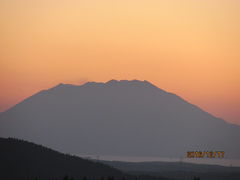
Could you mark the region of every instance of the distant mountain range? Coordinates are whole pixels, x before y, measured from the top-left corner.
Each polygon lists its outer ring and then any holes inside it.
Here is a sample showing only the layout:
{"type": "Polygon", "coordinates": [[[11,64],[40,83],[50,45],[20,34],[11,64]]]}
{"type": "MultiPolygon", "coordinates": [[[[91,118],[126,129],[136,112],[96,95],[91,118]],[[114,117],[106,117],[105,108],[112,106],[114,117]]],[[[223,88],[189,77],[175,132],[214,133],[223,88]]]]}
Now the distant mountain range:
{"type": "Polygon", "coordinates": [[[215,165],[197,164],[181,162],[131,162],[111,161],[100,161],[103,163],[111,166],[124,172],[135,175],[143,174],[147,174],[153,176],[159,176],[168,178],[172,178],[176,180],[188,180],[193,179],[194,176],[204,180],[239,180],[240,178],[240,167],[230,167],[215,165]]]}
{"type": "Polygon", "coordinates": [[[9,139],[0,138],[0,179],[4,180],[64,180],[71,179],[76,180],[93,180],[91,179],[100,180],[134,180],[138,179],[145,180],[171,180],[167,178],[154,177],[146,176],[137,176],[129,175],[113,168],[109,166],[98,162],[94,162],[74,156],[66,155],[45,147],[28,142],[16,139],[8,138],[9,139]]]}
{"type": "Polygon", "coordinates": [[[0,114],[0,137],[14,137],[41,144],[65,153],[78,154],[115,155],[173,157],[185,157],[188,151],[225,151],[225,158],[240,158],[240,126],[228,123],[221,119],[217,118],[184,100],[175,94],[169,93],[155,86],[147,81],[142,81],[134,80],[130,81],[124,80],[118,81],[114,79],[105,83],[89,82],[79,86],[65,84],[61,84],[48,90],[44,90],[26,99],[7,111],[0,114]]]}

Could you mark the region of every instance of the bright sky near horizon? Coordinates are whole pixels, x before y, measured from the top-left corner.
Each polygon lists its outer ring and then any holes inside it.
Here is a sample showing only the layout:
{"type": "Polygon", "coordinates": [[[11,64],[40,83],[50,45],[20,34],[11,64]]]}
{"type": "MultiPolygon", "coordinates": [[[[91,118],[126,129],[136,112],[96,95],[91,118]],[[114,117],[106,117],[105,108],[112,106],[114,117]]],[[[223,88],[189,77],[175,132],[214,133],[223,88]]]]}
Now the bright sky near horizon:
{"type": "Polygon", "coordinates": [[[240,124],[240,13],[240,1],[236,0],[117,0],[20,0],[0,0],[0,84],[1,88],[0,99],[0,112],[5,110],[29,96],[43,89],[47,89],[60,83],[80,84],[87,81],[107,81],[111,79],[132,79],[147,80],[164,90],[172,92],[195,104],[214,115],[230,122],[240,124]]]}

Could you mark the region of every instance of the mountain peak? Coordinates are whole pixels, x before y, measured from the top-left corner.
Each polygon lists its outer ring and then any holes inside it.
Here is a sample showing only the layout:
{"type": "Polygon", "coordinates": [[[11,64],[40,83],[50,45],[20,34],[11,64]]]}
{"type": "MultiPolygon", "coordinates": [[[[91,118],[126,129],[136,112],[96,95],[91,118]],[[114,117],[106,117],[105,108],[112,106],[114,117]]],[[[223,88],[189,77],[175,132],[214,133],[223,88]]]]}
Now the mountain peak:
{"type": "Polygon", "coordinates": [[[68,84],[61,83],[56,86],[58,87],[74,87],[78,85],[68,84]]]}
{"type": "Polygon", "coordinates": [[[62,89],[65,88],[63,89],[71,87],[76,87],[76,85],[70,84],[59,83],[58,85],[57,85],[50,89],[53,89],[51,90],[58,89],[62,89]]]}
{"type": "Polygon", "coordinates": [[[121,87],[130,88],[134,87],[136,88],[140,88],[149,89],[147,88],[159,90],[163,92],[165,92],[165,91],[159,88],[153,84],[146,80],[139,80],[135,79],[131,80],[119,80],[114,79],[104,82],[98,82],[92,81],[86,82],[86,83],[82,85],[78,85],[68,84],[61,83],[57,85],[50,89],[52,90],[67,89],[72,88],[70,89],[74,88],[74,89],[79,87],[92,87],[90,88],[97,87],[114,87],[116,88],[121,87]]]}
{"type": "Polygon", "coordinates": [[[135,79],[133,80],[117,80],[113,79],[108,81],[104,84],[109,85],[118,85],[116,84],[123,85],[137,85],[150,86],[157,87],[155,86],[149,82],[145,80],[143,81],[135,79]]]}
{"type": "Polygon", "coordinates": [[[108,81],[107,80],[106,84],[111,84],[118,83],[120,81],[113,79],[108,81]]]}
{"type": "Polygon", "coordinates": [[[113,79],[106,82],[106,84],[123,83],[142,83],[149,82],[145,80],[143,81],[135,79],[133,80],[117,80],[113,79]]]}
{"type": "Polygon", "coordinates": [[[68,84],[60,83],[54,87],[53,88],[53,89],[64,88],[71,87],[88,86],[105,85],[110,86],[116,86],[114,85],[121,86],[123,85],[128,86],[139,86],[152,87],[159,88],[157,87],[148,81],[147,80],[143,80],[143,81],[135,79],[133,80],[119,80],[113,79],[111,80],[110,80],[104,83],[105,82],[96,82],[92,81],[86,82],[86,83],[82,85],[78,85],[68,84]]]}

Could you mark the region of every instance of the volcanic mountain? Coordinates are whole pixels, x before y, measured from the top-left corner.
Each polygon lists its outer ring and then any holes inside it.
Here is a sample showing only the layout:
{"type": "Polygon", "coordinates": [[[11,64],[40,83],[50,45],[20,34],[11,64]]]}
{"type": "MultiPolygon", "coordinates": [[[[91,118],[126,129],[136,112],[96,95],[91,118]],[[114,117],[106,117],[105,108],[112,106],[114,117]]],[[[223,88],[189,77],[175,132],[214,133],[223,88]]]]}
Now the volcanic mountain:
{"type": "Polygon", "coordinates": [[[240,145],[239,141],[240,133],[240,126],[231,124],[221,119],[217,118],[184,100],[180,97],[174,94],[165,91],[155,86],[147,81],[142,81],[134,80],[130,81],[124,80],[118,81],[114,79],[105,83],[89,82],[79,86],[64,84],[60,84],[48,90],[44,90],[26,99],[12,108],[0,114],[0,137],[15,137],[44,145],[62,152],[74,154],[118,155],[139,156],[182,157],[186,156],[186,151],[225,151],[225,156],[232,158],[240,158],[240,145]]]}

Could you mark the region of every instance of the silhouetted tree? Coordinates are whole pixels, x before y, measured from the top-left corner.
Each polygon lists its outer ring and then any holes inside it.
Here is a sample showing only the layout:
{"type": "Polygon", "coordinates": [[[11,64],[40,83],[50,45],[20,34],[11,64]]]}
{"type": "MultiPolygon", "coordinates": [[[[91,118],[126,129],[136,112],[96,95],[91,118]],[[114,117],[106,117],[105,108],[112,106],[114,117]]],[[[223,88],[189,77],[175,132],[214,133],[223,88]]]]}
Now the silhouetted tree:
{"type": "Polygon", "coordinates": [[[114,180],[114,177],[108,177],[108,180],[114,180]]]}
{"type": "Polygon", "coordinates": [[[69,178],[67,174],[63,179],[64,180],[69,180],[69,178]]]}

